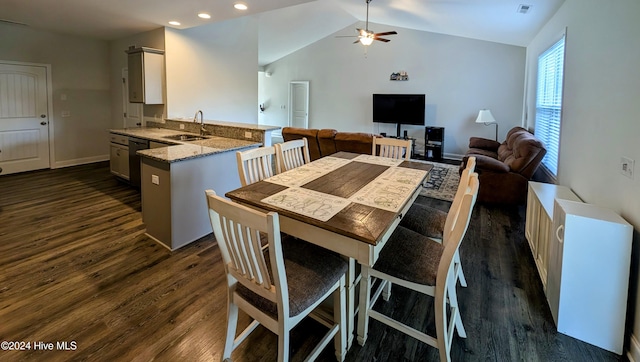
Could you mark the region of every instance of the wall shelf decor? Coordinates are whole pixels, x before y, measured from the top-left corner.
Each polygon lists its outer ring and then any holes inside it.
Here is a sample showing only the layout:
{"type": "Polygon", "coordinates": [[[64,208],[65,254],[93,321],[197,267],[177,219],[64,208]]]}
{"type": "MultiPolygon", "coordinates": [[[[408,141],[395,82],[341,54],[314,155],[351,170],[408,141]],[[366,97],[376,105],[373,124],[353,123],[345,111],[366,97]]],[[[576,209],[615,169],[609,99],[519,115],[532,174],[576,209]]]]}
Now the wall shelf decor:
{"type": "Polygon", "coordinates": [[[392,81],[408,81],[408,75],[406,71],[402,71],[395,73],[395,72],[391,74],[390,79],[392,81]]]}

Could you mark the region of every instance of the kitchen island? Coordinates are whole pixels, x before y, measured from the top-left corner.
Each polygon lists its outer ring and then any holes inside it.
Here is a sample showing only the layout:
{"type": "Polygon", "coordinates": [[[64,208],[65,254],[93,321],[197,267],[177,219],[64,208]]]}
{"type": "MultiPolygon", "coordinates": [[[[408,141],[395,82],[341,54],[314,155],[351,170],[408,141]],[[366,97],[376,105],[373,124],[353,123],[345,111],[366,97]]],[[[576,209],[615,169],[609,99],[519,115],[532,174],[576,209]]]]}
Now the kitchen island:
{"type": "Polygon", "coordinates": [[[236,151],[259,147],[262,143],[215,136],[203,136],[208,138],[188,142],[180,141],[169,142],[166,137],[186,133],[154,128],[150,129],[141,128],[126,130],[111,130],[112,133],[147,139],[153,142],[162,142],[157,147],[139,151],[141,169],[142,218],[146,228],[146,234],[170,250],[175,250],[192,242],[212,232],[208,213],[204,191],[209,188],[222,195],[241,186],[237,170],[236,151]]]}

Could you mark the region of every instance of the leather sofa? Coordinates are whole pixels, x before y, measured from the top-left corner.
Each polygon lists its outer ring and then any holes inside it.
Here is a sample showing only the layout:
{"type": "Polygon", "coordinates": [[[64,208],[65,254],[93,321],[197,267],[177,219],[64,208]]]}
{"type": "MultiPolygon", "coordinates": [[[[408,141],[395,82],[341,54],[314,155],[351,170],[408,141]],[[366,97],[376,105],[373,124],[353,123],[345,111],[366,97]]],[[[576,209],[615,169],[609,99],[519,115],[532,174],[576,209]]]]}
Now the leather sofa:
{"type": "Polygon", "coordinates": [[[341,151],[365,154],[372,154],[373,137],[382,137],[378,135],[368,133],[346,132],[339,132],[333,129],[309,129],[290,127],[283,127],[282,132],[284,141],[306,138],[309,146],[309,152],[311,160],[313,160],[341,151]]]}
{"type": "Polygon", "coordinates": [[[478,174],[480,185],[478,195],[478,202],[506,204],[522,204],[526,202],[526,196],[528,188],[528,182],[532,177],[546,153],[546,149],[541,141],[523,127],[514,127],[507,134],[505,141],[501,143],[488,139],[471,136],[468,150],[460,167],[460,173],[465,168],[468,157],[472,156],[476,157],[476,165],[475,169],[478,174]]]}

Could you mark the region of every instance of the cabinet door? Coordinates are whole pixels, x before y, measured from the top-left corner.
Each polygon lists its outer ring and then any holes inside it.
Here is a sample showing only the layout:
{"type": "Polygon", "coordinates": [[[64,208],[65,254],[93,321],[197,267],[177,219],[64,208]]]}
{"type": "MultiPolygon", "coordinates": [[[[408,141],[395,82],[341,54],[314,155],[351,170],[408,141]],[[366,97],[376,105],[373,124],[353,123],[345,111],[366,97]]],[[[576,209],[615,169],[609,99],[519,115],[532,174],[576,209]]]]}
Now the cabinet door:
{"type": "Polygon", "coordinates": [[[138,53],[133,53],[128,55],[128,60],[129,102],[134,103],[144,103],[144,81],[143,56],[143,52],[138,53]]]}
{"type": "Polygon", "coordinates": [[[128,147],[116,144],[111,144],[110,149],[110,167],[111,173],[123,178],[129,180],[129,166],[128,147]]]}
{"type": "Polygon", "coordinates": [[[526,212],[525,231],[525,236],[529,243],[533,255],[535,260],[536,253],[537,239],[537,235],[538,223],[541,205],[536,195],[529,185],[529,188],[526,212]]]}
{"type": "Polygon", "coordinates": [[[547,282],[547,273],[549,261],[548,260],[548,252],[549,244],[552,239],[551,235],[552,223],[543,211],[540,211],[539,226],[537,233],[536,258],[536,262],[543,285],[546,290],[547,282]]]}
{"type": "Polygon", "coordinates": [[[161,50],[146,49],[128,53],[129,93],[129,102],[134,103],[157,104],[164,104],[164,56],[161,50]]]}
{"type": "Polygon", "coordinates": [[[547,291],[547,298],[554,321],[558,326],[558,315],[560,299],[560,293],[562,266],[565,220],[565,211],[557,206],[554,210],[553,222],[550,235],[548,257],[547,291]]]}

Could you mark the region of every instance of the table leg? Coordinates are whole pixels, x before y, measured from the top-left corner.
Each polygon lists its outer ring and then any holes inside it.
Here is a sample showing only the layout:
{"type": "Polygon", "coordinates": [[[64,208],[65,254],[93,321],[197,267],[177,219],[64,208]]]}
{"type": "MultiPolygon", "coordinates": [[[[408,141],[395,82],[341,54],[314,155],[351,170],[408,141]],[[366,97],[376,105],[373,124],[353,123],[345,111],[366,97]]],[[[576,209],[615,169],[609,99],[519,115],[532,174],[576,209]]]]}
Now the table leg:
{"type": "Polygon", "coordinates": [[[355,325],[355,312],[356,282],[355,284],[356,278],[356,262],[354,258],[349,258],[348,265],[348,269],[346,281],[347,303],[347,350],[351,347],[354,339],[355,325]]]}

